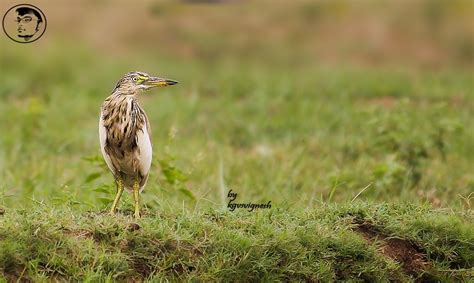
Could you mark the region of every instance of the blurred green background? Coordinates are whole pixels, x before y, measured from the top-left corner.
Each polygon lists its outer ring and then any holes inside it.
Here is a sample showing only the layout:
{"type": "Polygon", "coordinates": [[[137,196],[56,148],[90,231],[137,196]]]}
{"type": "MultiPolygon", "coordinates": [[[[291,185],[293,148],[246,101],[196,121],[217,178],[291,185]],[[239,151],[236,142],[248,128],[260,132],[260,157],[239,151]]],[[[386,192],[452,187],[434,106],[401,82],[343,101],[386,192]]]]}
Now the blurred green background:
{"type": "MultiPolygon", "coordinates": [[[[356,197],[362,200],[427,202],[436,207],[470,208],[474,184],[474,94],[473,85],[474,49],[474,2],[469,0],[397,1],[221,1],[53,1],[31,1],[43,11],[49,23],[42,38],[32,44],[19,44],[2,35],[0,42],[0,205],[8,207],[27,207],[35,201],[49,205],[64,203],[88,210],[109,206],[114,193],[113,179],[101,159],[98,138],[98,116],[101,103],[109,95],[117,80],[127,72],[137,70],[181,81],[177,86],[144,93],[139,99],[150,119],[153,132],[154,160],[149,181],[143,196],[148,209],[220,207],[225,203],[228,189],[239,193],[239,202],[271,202],[276,208],[301,208],[317,206],[322,202],[346,202],[356,197]]],[[[1,1],[2,14],[18,2],[1,1]]]]}

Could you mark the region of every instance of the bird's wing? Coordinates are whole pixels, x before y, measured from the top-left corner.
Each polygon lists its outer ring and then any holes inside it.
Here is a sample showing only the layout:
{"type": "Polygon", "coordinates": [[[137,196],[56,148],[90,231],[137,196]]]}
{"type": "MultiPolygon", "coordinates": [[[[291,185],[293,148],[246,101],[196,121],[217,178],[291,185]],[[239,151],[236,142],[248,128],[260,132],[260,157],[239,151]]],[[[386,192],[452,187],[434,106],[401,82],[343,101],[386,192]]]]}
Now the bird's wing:
{"type": "Polygon", "coordinates": [[[152,148],[150,136],[150,126],[147,118],[145,118],[146,122],[143,127],[142,131],[137,131],[137,143],[139,150],[139,169],[142,176],[147,176],[149,172],[151,164],[152,158],[152,148]]]}
{"type": "Polygon", "coordinates": [[[107,165],[114,175],[116,174],[115,170],[110,157],[107,153],[105,149],[106,142],[107,138],[107,131],[103,124],[102,110],[101,112],[99,122],[99,135],[101,151],[105,161],[107,165]]]}

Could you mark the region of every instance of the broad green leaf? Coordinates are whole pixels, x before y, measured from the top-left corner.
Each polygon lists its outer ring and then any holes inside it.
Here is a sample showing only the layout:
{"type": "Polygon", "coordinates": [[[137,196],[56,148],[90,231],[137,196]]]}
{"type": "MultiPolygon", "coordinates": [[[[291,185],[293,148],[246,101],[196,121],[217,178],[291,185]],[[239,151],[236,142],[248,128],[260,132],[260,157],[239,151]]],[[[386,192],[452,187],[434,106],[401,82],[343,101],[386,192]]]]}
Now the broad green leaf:
{"type": "Polygon", "coordinates": [[[92,173],[87,176],[85,180],[85,183],[89,183],[98,178],[103,174],[100,172],[94,172],[96,173],[92,173]]]}
{"type": "Polygon", "coordinates": [[[195,200],[196,199],[192,192],[189,190],[183,187],[184,188],[180,188],[179,191],[185,195],[193,200],[195,200]]]}

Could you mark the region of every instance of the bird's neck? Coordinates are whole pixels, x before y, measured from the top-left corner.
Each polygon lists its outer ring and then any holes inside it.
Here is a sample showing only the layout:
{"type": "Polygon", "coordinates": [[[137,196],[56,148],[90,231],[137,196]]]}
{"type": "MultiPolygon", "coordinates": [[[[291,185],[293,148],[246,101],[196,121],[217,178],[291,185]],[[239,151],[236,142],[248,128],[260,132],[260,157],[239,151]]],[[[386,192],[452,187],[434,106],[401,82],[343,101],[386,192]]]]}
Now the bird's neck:
{"type": "Polygon", "coordinates": [[[112,120],[114,120],[117,122],[121,122],[120,117],[132,116],[132,118],[135,118],[134,112],[142,110],[141,109],[134,95],[126,95],[115,92],[105,100],[103,106],[102,110],[105,116],[112,120]]]}
{"type": "Polygon", "coordinates": [[[124,137],[133,136],[137,129],[141,129],[146,122],[146,117],[144,112],[139,105],[134,95],[113,94],[104,101],[102,112],[103,125],[108,129],[111,139],[118,137],[124,137]]]}
{"type": "Polygon", "coordinates": [[[109,97],[109,98],[118,99],[130,99],[134,100],[138,94],[138,91],[127,91],[117,90],[113,92],[112,93],[109,97]]]}

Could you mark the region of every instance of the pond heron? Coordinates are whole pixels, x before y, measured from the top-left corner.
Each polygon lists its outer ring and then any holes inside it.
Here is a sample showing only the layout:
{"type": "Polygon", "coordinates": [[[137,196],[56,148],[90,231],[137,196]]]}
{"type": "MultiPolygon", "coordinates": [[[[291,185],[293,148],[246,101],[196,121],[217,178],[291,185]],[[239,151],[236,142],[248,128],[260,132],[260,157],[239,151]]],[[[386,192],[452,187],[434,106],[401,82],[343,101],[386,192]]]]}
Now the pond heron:
{"type": "Polygon", "coordinates": [[[144,111],[140,106],[137,100],[137,96],[141,91],[150,89],[156,87],[162,87],[177,84],[177,81],[151,76],[143,72],[129,72],[118,81],[110,96],[106,98],[101,108],[99,124],[99,131],[101,151],[106,163],[114,176],[117,187],[117,191],[110,212],[111,214],[115,214],[117,206],[124,189],[126,189],[133,194],[135,208],[134,213],[135,218],[140,218],[139,194],[143,189],[147,181],[151,164],[152,156],[151,131],[149,121],[144,111]]]}

